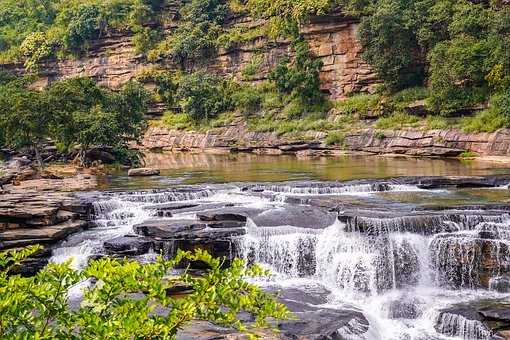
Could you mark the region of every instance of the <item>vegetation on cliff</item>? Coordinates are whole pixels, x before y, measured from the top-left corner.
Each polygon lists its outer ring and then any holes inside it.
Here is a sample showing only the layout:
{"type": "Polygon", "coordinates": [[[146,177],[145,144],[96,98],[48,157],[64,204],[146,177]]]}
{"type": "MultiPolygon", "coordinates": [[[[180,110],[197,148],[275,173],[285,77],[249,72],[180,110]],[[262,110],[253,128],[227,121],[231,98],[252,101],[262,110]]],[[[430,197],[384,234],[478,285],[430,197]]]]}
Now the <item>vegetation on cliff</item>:
{"type": "Polygon", "coordinates": [[[139,83],[133,82],[128,83],[118,92],[99,87],[89,78],[76,78],[56,82],[41,91],[29,88],[31,77],[18,78],[4,74],[0,82],[0,136],[6,146],[17,148],[28,147],[33,148],[40,164],[44,161],[39,156],[40,146],[48,139],[52,139],[62,151],[71,151],[74,147],[78,147],[80,160],[84,162],[84,154],[93,146],[110,146],[125,154],[129,142],[138,138],[143,131],[144,125],[143,116],[147,108],[148,94],[139,83]]]}
{"type": "Polygon", "coordinates": [[[321,91],[319,72],[323,65],[312,53],[299,29],[313,17],[340,11],[359,20],[358,36],[363,48],[363,58],[373,67],[384,84],[371,97],[356,96],[356,100],[367,99],[361,111],[349,111],[349,115],[364,118],[369,111],[383,117],[377,126],[395,127],[414,123],[417,117],[410,117],[403,103],[410,104],[412,100],[401,100],[403,95],[417,90],[427,95],[414,96],[423,102],[429,115],[440,115],[447,120],[429,118],[420,121],[434,127],[452,123],[448,117],[455,117],[475,106],[487,107],[473,117],[457,120],[453,123],[470,131],[490,131],[510,125],[506,104],[510,98],[510,6],[497,1],[475,2],[464,0],[191,0],[178,3],[177,13],[173,15],[168,10],[170,4],[164,0],[70,0],[7,0],[0,5],[0,62],[23,61],[27,69],[36,71],[40,61],[50,57],[64,58],[85,53],[94,40],[115,30],[128,30],[134,33],[134,45],[152,62],[160,65],[164,70],[157,75],[149,75],[157,85],[156,94],[171,113],[177,110],[176,117],[167,117],[166,121],[187,122],[197,125],[233,110],[242,111],[248,115],[261,110],[265,115],[254,125],[264,125],[263,121],[275,121],[272,109],[282,111],[277,120],[291,122],[297,119],[324,119],[329,108],[343,104],[327,103],[321,91]],[[265,83],[254,86],[244,86],[257,75],[260,58],[255,57],[242,73],[243,79],[222,79],[205,73],[207,60],[220,49],[232,49],[261,36],[267,38],[268,43],[283,39],[291,42],[289,55],[276,62],[265,83]],[[240,14],[248,15],[262,23],[252,26],[227,25],[229,17],[240,14]],[[180,72],[167,68],[166,60],[179,67],[180,72]],[[203,99],[196,97],[200,92],[204,95],[203,99]],[[201,76],[205,82],[195,82],[201,76]]]}
{"type": "Polygon", "coordinates": [[[173,260],[158,259],[155,263],[143,264],[133,261],[107,258],[91,261],[84,270],[76,270],[71,267],[71,260],[62,264],[50,264],[31,278],[7,273],[39,248],[35,246],[21,251],[0,251],[0,338],[71,339],[126,339],[130,338],[145,339],[175,339],[176,333],[194,319],[208,320],[223,326],[233,326],[249,334],[252,328],[268,327],[267,318],[285,319],[290,316],[287,309],[255,285],[245,282],[247,278],[268,274],[258,266],[247,268],[241,260],[235,260],[229,268],[222,269],[223,262],[202,251],[193,253],[179,251],[173,260]],[[201,276],[193,276],[186,271],[176,277],[171,271],[183,261],[201,261],[210,268],[201,276]],[[177,298],[171,296],[171,291],[179,286],[187,287],[192,292],[177,298]],[[237,318],[240,313],[248,313],[255,320],[251,325],[242,324],[237,318]]]}

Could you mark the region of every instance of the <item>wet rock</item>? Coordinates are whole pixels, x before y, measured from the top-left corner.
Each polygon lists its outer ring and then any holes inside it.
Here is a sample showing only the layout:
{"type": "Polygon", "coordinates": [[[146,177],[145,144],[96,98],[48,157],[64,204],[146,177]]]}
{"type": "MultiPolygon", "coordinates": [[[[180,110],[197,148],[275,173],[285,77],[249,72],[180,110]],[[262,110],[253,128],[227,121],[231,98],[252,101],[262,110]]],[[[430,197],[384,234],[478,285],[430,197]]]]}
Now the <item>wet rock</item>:
{"type": "Polygon", "coordinates": [[[451,307],[441,310],[437,319],[435,328],[439,333],[452,336],[459,336],[465,339],[505,339],[504,334],[510,330],[510,302],[497,299],[495,300],[483,300],[464,303],[455,305],[451,307]]]}
{"type": "Polygon", "coordinates": [[[497,276],[490,279],[489,284],[489,289],[495,291],[502,293],[510,293],[510,275],[504,275],[502,276],[497,276]]]}
{"type": "Polygon", "coordinates": [[[156,169],[146,168],[136,168],[134,169],[130,169],[128,172],[128,176],[135,177],[152,176],[156,176],[160,174],[160,170],[156,169]]]}
{"type": "Polygon", "coordinates": [[[421,316],[422,312],[419,307],[419,302],[411,297],[405,297],[402,299],[389,302],[388,311],[388,317],[392,319],[416,319],[421,316]]]}
{"type": "Polygon", "coordinates": [[[122,236],[124,237],[119,237],[106,241],[103,245],[106,251],[111,254],[123,255],[130,256],[146,254],[151,248],[153,243],[153,241],[138,237],[132,237],[122,236]]]}
{"type": "Polygon", "coordinates": [[[193,232],[207,228],[207,224],[203,222],[195,220],[182,220],[150,220],[134,226],[133,229],[137,234],[145,236],[163,239],[183,237],[187,237],[193,234],[193,232]]]}
{"type": "Polygon", "coordinates": [[[452,234],[446,234],[436,235],[430,244],[432,264],[437,273],[438,277],[439,283],[448,286],[456,287],[479,288],[483,287],[488,288],[492,277],[510,272],[510,248],[506,242],[502,240],[483,239],[474,237],[470,234],[463,234],[456,233],[452,234]]]}
{"type": "Polygon", "coordinates": [[[108,147],[98,148],[100,147],[95,147],[88,151],[87,152],[85,156],[87,161],[92,162],[96,161],[100,161],[103,163],[110,164],[115,162],[116,158],[113,154],[113,149],[108,147]]]}
{"type": "Polygon", "coordinates": [[[199,220],[204,221],[230,221],[245,222],[247,221],[247,217],[245,214],[232,212],[231,213],[227,212],[216,212],[212,211],[214,212],[208,212],[198,213],[197,216],[199,220]]]}
{"type": "Polygon", "coordinates": [[[460,230],[471,230],[476,226],[484,222],[502,222],[504,218],[502,211],[466,211],[454,210],[432,211],[419,211],[407,212],[383,210],[370,210],[358,209],[356,210],[343,211],[339,213],[338,219],[346,224],[346,231],[353,232],[358,232],[369,235],[375,235],[386,234],[392,232],[409,232],[424,235],[432,235],[438,233],[452,232],[460,230]]]}
{"type": "Polygon", "coordinates": [[[52,243],[63,239],[69,235],[75,233],[84,229],[88,226],[88,222],[80,220],[75,220],[73,221],[67,221],[60,224],[49,226],[42,228],[22,228],[8,229],[0,232],[0,249],[5,248],[20,247],[37,243],[41,244],[52,243]]]}
{"type": "Polygon", "coordinates": [[[278,208],[267,210],[252,217],[252,219],[257,226],[265,226],[269,227],[276,226],[293,226],[301,228],[323,229],[333,224],[336,218],[336,214],[331,213],[326,210],[316,207],[300,205],[289,205],[284,208],[278,208]]]}
{"type": "Polygon", "coordinates": [[[437,317],[435,328],[438,333],[450,336],[455,336],[467,339],[486,339],[491,336],[492,332],[488,326],[483,321],[483,317],[473,307],[460,305],[459,306],[455,306],[442,310],[437,317]]]}

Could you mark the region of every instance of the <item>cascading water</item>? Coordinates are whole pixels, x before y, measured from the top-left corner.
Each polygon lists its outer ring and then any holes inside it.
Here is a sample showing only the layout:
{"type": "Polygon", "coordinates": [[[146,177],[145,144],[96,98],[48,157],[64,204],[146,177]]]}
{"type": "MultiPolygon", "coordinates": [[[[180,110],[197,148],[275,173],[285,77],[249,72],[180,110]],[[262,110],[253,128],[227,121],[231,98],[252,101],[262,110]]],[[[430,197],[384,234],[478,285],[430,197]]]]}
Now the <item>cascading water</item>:
{"type": "MultiPolygon", "coordinates": [[[[363,216],[347,217],[323,229],[311,224],[308,228],[292,226],[284,219],[279,226],[258,225],[252,219],[248,219],[245,236],[235,240],[238,253],[250,262],[263,264],[274,273],[272,277],[256,281],[263,285],[286,287],[300,287],[312,291],[315,286],[328,292],[328,303],[318,307],[343,309],[347,306],[359,308],[370,322],[370,328],[354,319],[338,329],[338,334],[347,339],[421,340],[457,337],[464,339],[488,339],[491,334],[481,322],[442,310],[458,302],[487,298],[509,299],[510,295],[486,289],[479,289],[482,283],[498,275],[502,269],[510,271],[510,218],[503,214],[484,215],[475,211],[450,211],[446,213],[417,213],[386,217],[363,216]],[[478,259],[488,259],[482,268],[478,259]]],[[[315,183],[300,185],[255,185],[248,190],[235,187],[210,187],[205,189],[187,188],[126,193],[105,194],[104,198],[94,203],[94,221],[97,227],[83,233],[72,236],[55,249],[52,260],[58,262],[74,256],[76,266],[84,266],[89,257],[103,253],[102,244],[108,239],[133,233],[132,226],[158,216],[158,208],[176,202],[194,203],[198,207],[173,213],[168,219],[194,219],[197,213],[211,208],[236,206],[261,211],[260,216],[286,208],[291,204],[299,207],[306,205],[307,197],[322,195],[355,195],[366,196],[385,191],[422,191],[415,186],[384,183],[378,184],[335,185],[315,183]],[[287,200],[299,195],[298,200],[287,200]]],[[[151,251],[141,259],[150,260],[157,252],[151,251]]]]}
{"type": "MultiPolygon", "coordinates": [[[[261,263],[275,272],[272,283],[287,286],[310,284],[310,280],[330,291],[329,305],[353,305],[362,309],[379,335],[384,339],[443,339],[455,337],[461,339],[488,339],[493,335],[482,322],[454,314],[440,311],[460,301],[468,301],[483,298],[495,298],[508,299],[510,295],[499,295],[488,290],[472,290],[480,287],[484,270],[480,265],[480,259],[490,258],[493,262],[488,276],[497,276],[499,270],[510,265],[509,239],[510,221],[508,215],[487,216],[470,212],[466,216],[460,213],[391,218],[362,218],[353,223],[336,222],[324,230],[288,226],[274,227],[259,227],[250,221],[247,234],[241,243],[242,252],[248,260],[261,263]]],[[[273,186],[267,190],[291,195],[300,194],[304,195],[331,194],[334,190],[315,187],[311,189],[273,186]]]]}

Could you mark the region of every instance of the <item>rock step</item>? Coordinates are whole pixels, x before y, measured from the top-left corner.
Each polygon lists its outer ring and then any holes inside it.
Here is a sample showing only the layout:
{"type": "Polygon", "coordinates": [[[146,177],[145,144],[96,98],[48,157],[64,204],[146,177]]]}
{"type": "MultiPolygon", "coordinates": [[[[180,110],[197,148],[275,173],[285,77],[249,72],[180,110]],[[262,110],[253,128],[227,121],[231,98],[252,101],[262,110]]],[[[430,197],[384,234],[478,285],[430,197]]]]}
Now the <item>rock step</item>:
{"type": "Polygon", "coordinates": [[[85,229],[88,225],[88,221],[78,220],[68,221],[56,225],[37,228],[21,228],[5,230],[0,233],[0,249],[24,246],[29,244],[42,243],[53,243],[63,239],[71,234],[85,229]]]}

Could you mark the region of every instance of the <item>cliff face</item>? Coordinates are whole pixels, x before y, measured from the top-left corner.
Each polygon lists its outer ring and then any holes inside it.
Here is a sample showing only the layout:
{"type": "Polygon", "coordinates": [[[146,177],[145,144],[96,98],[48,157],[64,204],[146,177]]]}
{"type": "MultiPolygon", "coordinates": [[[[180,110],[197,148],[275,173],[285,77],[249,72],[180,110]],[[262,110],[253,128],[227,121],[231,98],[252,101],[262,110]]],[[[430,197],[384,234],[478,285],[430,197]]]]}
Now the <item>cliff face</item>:
{"type": "Polygon", "coordinates": [[[503,129],[493,133],[484,133],[470,134],[455,130],[436,130],[426,131],[406,130],[394,131],[390,130],[384,131],[369,129],[346,134],[341,145],[326,145],[325,140],[326,134],[322,132],[308,132],[302,140],[293,140],[281,137],[274,133],[252,132],[242,123],[232,125],[220,128],[212,129],[206,133],[174,131],[159,127],[151,127],[145,135],[140,147],[149,150],[221,153],[242,152],[277,155],[282,154],[294,154],[298,156],[323,156],[334,155],[349,152],[360,152],[368,154],[397,154],[411,156],[455,157],[467,151],[471,151],[483,156],[508,156],[510,152],[510,129],[503,129]]]}
{"type": "MultiPolygon", "coordinates": [[[[377,79],[370,67],[360,59],[361,47],[356,38],[357,25],[354,19],[338,14],[327,16],[312,18],[311,23],[302,28],[303,35],[308,40],[313,51],[325,63],[321,74],[323,90],[334,99],[339,99],[354,91],[372,91],[377,79]]],[[[143,69],[152,66],[142,55],[136,55],[132,42],[132,35],[128,32],[111,32],[108,36],[93,42],[87,55],[79,59],[69,60],[50,61],[41,66],[41,80],[35,85],[41,87],[52,81],[78,76],[91,76],[102,85],[112,88],[117,88],[134,77],[143,69]]],[[[242,70],[256,57],[261,60],[260,70],[252,81],[262,81],[282,56],[290,54],[289,42],[284,40],[268,41],[266,37],[260,36],[249,42],[227,50],[221,50],[211,59],[185,65],[190,69],[205,67],[210,71],[222,75],[232,75],[240,80],[242,70]]],[[[232,27],[256,27],[262,25],[263,21],[258,21],[242,16],[230,18],[226,25],[232,27]]],[[[7,67],[22,73],[21,65],[7,65],[7,67]]],[[[173,68],[172,64],[168,61],[162,60],[166,67],[173,68]]]]}

